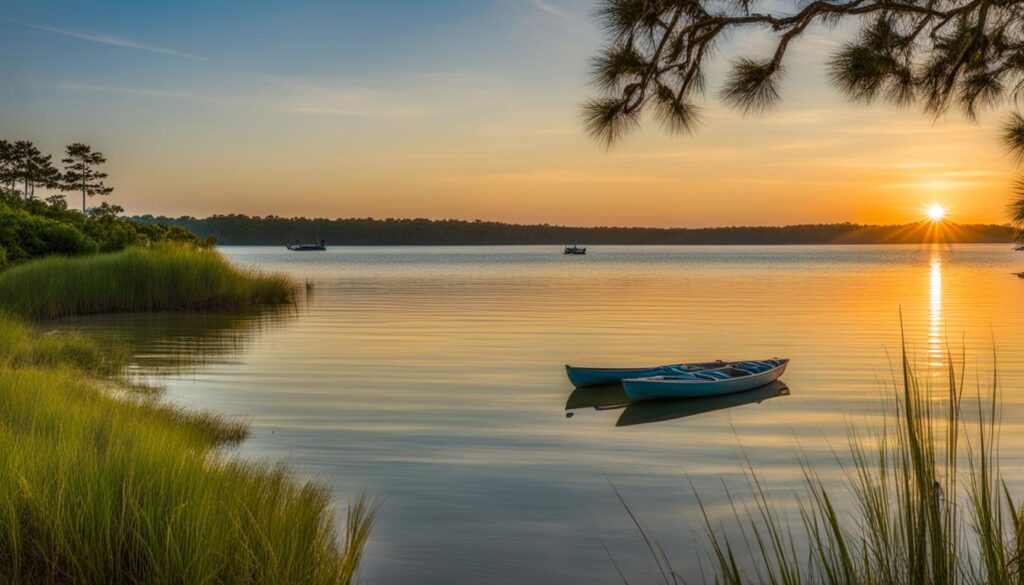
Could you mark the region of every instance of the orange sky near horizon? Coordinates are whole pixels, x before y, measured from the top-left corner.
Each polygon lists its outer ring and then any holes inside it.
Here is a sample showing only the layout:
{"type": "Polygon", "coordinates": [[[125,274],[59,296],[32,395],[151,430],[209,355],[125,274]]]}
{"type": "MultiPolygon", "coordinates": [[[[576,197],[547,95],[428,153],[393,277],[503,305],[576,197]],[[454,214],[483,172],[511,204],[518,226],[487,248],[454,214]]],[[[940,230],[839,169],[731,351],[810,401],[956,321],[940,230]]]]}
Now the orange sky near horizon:
{"type": "Polygon", "coordinates": [[[115,163],[121,192],[145,191],[160,203],[132,208],[167,214],[201,215],[239,211],[253,215],[356,216],[480,219],[524,223],[674,227],[851,222],[873,224],[906,223],[925,219],[928,206],[937,202],[948,209],[948,220],[958,223],[1005,223],[1015,175],[1013,164],[1000,148],[996,123],[976,125],[954,119],[934,123],[912,112],[895,112],[882,107],[864,108],[840,103],[816,109],[787,105],[761,119],[749,120],[723,110],[707,116],[702,132],[692,137],[667,136],[655,127],[647,128],[607,153],[596,145],[571,120],[561,127],[513,136],[487,141],[470,150],[456,141],[435,140],[432,147],[410,142],[395,150],[366,144],[360,153],[313,149],[313,154],[279,160],[254,150],[243,154],[248,162],[245,182],[223,174],[222,160],[200,157],[190,160],[188,173],[151,168],[134,172],[132,160],[115,163]],[[176,193],[217,193],[216,197],[175,198],[176,193]]]}
{"type": "MultiPolygon", "coordinates": [[[[0,138],[31,140],[58,159],[64,144],[84,140],[107,155],[113,201],[135,214],[204,216],[217,213],[321,217],[410,217],[479,219],[521,223],[679,227],[851,222],[874,224],[907,223],[924,219],[929,204],[942,203],[955,223],[1005,223],[1017,168],[1000,146],[999,134],[1008,109],[985,113],[977,125],[954,113],[935,121],[915,110],[847,104],[825,81],[825,60],[851,31],[809,30],[788,55],[782,105],[764,116],[746,117],[720,106],[714,96],[728,60],[766,50],[766,34],[739,35],[724,45],[708,73],[710,85],[700,132],[691,136],[669,136],[652,121],[609,152],[589,138],[582,127],[580,104],[594,93],[588,82],[589,61],[603,42],[589,0],[501,1],[476,5],[444,4],[451,12],[431,30],[409,21],[410,47],[394,47],[370,32],[343,48],[320,46],[357,36],[362,18],[330,19],[331,2],[308,8],[287,30],[272,25],[276,8],[241,22],[237,38],[189,36],[191,13],[161,20],[142,8],[126,3],[117,14],[139,10],[145,26],[110,31],[65,8],[50,14],[28,3],[14,16],[36,28],[13,21],[3,24],[2,42],[22,46],[30,62],[2,64],[0,138]],[[262,44],[252,44],[243,27],[258,28],[262,44]],[[321,37],[308,36],[315,27],[326,27],[321,37]],[[311,37],[322,45],[304,47],[311,37]]],[[[387,11],[385,7],[350,4],[344,10],[387,11]]]]}

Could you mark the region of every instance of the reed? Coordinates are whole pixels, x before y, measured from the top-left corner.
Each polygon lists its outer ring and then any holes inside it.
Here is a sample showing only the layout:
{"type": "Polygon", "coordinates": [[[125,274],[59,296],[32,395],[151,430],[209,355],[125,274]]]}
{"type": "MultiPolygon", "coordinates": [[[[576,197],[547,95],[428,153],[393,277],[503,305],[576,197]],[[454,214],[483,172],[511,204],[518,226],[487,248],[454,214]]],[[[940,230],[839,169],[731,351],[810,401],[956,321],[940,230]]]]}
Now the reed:
{"type": "Polygon", "coordinates": [[[114,361],[95,358],[104,352],[77,336],[42,335],[0,314],[0,582],[19,584],[107,583],[269,583],[352,584],[377,510],[363,499],[351,504],[343,534],[337,532],[330,491],[319,483],[300,480],[284,467],[240,460],[218,446],[240,441],[245,435],[245,423],[171,406],[145,394],[112,392],[98,374],[111,371],[114,361]]]}
{"type": "MultiPolygon", "coordinates": [[[[998,367],[993,360],[990,389],[979,393],[964,416],[964,359],[957,363],[948,352],[945,387],[935,388],[921,384],[904,346],[884,425],[869,438],[853,427],[849,431],[849,463],[843,464],[849,490],[827,487],[808,460],[801,460],[806,492],[797,496],[796,512],[788,513],[759,477],[756,468],[748,459],[746,472],[754,503],[742,503],[727,487],[724,493],[731,505],[730,518],[713,517],[697,492],[697,500],[710,546],[711,566],[715,584],[830,585],[1024,585],[1024,505],[1003,480],[998,459],[999,426],[998,367]],[[852,512],[842,512],[842,500],[853,503],[852,512]]],[[[677,585],[685,581],[655,538],[644,527],[620,493],[612,487],[643,539],[663,585],[677,585]]],[[[609,551],[609,557],[623,583],[629,583],[609,551]]]]}
{"type": "Polygon", "coordinates": [[[0,272],[0,308],[13,314],[34,319],[46,319],[99,313],[189,310],[193,311],[243,309],[259,305],[288,303],[294,296],[296,286],[284,277],[238,268],[228,263],[218,251],[184,245],[160,244],[147,247],[137,247],[114,253],[71,258],[51,257],[32,261],[0,272]]]}
{"type": "Polygon", "coordinates": [[[724,584],[760,583],[797,584],[1017,584],[1024,583],[1024,510],[1002,479],[998,463],[998,368],[993,364],[990,393],[979,395],[967,418],[964,413],[962,360],[958,370],[951,355],[943,388],[923,387],[904,349],[886,423],[869,444],[860,433],[851,429],[849,444],[850,464],[844,466],[851,492],[840,494],[820,480],[809,462],[802,462],[807,493],[798,500],[799,521],[790,521],[751,466],[748,471],[756,505],[749,509],[734,503],[733,514],[740,536],[730,533],[701,506],[706,530],[710,539],[716,582],[724,584]],[[837,501],[853,496],[854,512],[840,513],[837,501]]]}

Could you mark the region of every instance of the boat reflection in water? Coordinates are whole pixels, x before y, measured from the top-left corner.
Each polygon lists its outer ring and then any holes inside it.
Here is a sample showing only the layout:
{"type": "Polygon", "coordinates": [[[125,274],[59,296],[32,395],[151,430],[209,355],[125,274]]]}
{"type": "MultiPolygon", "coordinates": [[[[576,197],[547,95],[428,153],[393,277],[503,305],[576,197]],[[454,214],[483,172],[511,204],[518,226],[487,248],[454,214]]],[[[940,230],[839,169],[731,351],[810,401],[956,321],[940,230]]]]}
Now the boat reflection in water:
{"type": "Polygon", "coordinates": [[[589,408],[600,410],[624,409],[616,423],[617,427],[673,420],[719,410],[757,403],[776,397],[789,395],[790,391],[787,385],[779,380],[764,386],[744,392],[720,396],[700,398],[635,402],[631,403],[620,385],[614,385],[578,388],[571,393],[566,403],[567,414],[576,409],[589,408]]]}

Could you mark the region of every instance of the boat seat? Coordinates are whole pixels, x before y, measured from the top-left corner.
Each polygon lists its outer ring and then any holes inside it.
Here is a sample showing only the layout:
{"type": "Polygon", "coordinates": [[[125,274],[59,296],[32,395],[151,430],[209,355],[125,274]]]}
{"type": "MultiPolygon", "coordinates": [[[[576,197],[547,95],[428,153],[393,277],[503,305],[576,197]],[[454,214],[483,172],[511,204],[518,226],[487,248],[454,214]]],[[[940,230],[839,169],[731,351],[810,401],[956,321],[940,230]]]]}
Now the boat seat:
{"type": "Polygon", "coordinates": [[[671,380],[699,380],[700,378],[693,374],[686,372],[679,372],[668,375],[662,376],[660,378],[671,380]]]}
{"type": "Polygon", "coordinates": [[[706,371],[702,371],[694,375],[702,379],[709,380],[719,380],[730,379],[731,377],[730,375],[724,372],[716,370],[710,370],[706,371]]]}
{"type": "Polygon", "coordinates": [[[768,363],[757,361],[748,361],[746,362],[742,362],[735,365],[736,368],[753,374],[765,372],[777,366],[768,363]]]}

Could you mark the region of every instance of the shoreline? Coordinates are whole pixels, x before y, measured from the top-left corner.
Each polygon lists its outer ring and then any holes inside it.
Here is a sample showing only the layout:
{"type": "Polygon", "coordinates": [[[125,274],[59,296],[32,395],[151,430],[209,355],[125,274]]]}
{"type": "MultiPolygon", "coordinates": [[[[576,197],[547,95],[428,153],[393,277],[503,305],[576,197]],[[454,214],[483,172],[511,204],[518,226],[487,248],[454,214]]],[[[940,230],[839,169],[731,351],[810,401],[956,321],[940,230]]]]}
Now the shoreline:
{"type": "Polygon", "coordinates": [[[480,246],[507,245],[566,245],[574,243],[593,245],[802,245],[960,243],[1013,243],[1017,234],[1012,226],[992,224],[958,224],[946,221],[926,221],[897,225],[873,225],[846,223],[818,224],[800,224],[781,226],[734,226],[691,228],[665,228],[612,226],[574,227],[540,224],[516,224],[486,221],[352,218],[339,219],[266,217],[237,215],[202,217],[156,217],[146,215],[129,218],[137,223],[166,225],[185,229],[201,238],[216,237],[217,243],[224,245],[284,245],[289,243],[325,240],[328,247],[346,245],[457,245],[480,246]]]}
{"type": "MultiPolygon", "coordinates": [[[[884,242],[856,243],[842,242],[820,243],[746,243],[688,244],[630,243],[586,243],[586,247],[604,247],[687,248],[774,248],[815,247],[874,247],[878,246],[899,247],[942,246],[1008,246],[1011,251],[1018,251],[1011,248],[1017,244],[1013,241],[1003,242],[980,241],[976,242],[904,242],[896,243],[884,242]]],[[[327,249],[406,248],[559,248],[565,244],[553,243],[525,244],[376,244],[332,244],[327,243],[327,249]]],[[[284,245],[277,243],[248,243],[244,244],[218,243],[215,248],[278,248],[288,251],[284,245]]]]}

